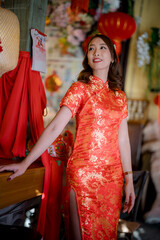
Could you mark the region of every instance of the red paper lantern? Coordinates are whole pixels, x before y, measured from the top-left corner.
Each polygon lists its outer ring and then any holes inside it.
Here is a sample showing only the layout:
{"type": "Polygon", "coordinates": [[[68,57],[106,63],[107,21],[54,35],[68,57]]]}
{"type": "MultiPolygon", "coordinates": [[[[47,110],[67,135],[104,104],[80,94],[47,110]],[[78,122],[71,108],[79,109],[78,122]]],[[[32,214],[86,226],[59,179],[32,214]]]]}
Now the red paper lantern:
{"type": "Polygon", "coordinates": [[[99,19],[98,24],[98,28],[99,32],[105,35],[114,40],[116,40],[120,41],[125,40],[131,37],[134,32],[135,32],[136,28],[136,24],[134,19],[129,15],[125,13],[119,12],[108,12],[110,13],[103,14],[99,19]]]}
{"type": "Polygon", "coordinates": [[[72,11],[77,13],[82,12],[83,13],[84,12],[88,12],[89,2],[89,0],[71,0],[71,9],[72,11]]]}

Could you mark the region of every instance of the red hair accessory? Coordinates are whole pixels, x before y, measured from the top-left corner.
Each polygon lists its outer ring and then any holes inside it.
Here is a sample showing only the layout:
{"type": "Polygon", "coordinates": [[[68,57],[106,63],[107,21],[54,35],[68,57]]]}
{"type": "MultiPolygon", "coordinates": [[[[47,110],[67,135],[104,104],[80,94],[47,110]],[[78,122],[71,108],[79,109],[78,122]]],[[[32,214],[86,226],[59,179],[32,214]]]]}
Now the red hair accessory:
{"type": "Polygon", "coordinates": [[[111,39],[112,42],[115,49],[116,49],[116,42],[115,41],[111,39]]]}
{"type": "Polygon", "coordinates": [[[116,44],[116,43],[113,39],[109,39],[112,41],[115,51],[117,58],[117,59],[119,63],[119,58],[117,49],[116,44]]]}

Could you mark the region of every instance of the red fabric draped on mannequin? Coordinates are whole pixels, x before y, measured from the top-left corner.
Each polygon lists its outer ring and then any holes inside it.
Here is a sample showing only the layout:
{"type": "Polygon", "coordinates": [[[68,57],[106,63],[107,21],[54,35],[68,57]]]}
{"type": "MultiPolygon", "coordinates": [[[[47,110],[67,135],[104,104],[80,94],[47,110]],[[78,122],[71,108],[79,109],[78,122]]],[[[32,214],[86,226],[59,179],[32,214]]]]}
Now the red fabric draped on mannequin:
{"type": "MultiPolygon", "coordinates": [[[[46,103],[46,97],[41,77],[39,72],[31,70],[31,61],[29,52],[20,52],[17,67],[12,71],[3,74],[0,80],[0,157],[2,158],[25,157],[27,124],[27,113],[28,115],[33,141],[36,142],[44,129],[43,120],[42,116],[46,103]]],[[[60,171],[62,170],[57,171],[55,176],[56,163],[55,159],[49,156],[47,150],[41,157],[42,162],[45,167],[44,185],[41,205],[38,224],[38,230],[47,240],[54,239],[58,239],[60,223],[49,217],[51,213],[55,216],[58,208],[60,212],[59,203],[61,199],[55,201],[53,197],[53,191],[48,189],[54,189],[55,196],[60,191],[61,179],[60,171]],[[51,180],[51,174],[54,179],[51,180]],[[47,239],[45,236],[47,231],[47,239]]]]}
{"type": "Polygon", "coordinates": [[[23,157],[25,156],[26,139],[27,117],[27,79],[28,75],[26,75],[26,71],[24,71],[29,65],[29,59],[26,53],[22,55],[20,53],[19,61],[17,67],[12,71],[10,71],[2,75],[0,79],[0,137],[0,158],[11,158],[16,156],[23,157]]]}

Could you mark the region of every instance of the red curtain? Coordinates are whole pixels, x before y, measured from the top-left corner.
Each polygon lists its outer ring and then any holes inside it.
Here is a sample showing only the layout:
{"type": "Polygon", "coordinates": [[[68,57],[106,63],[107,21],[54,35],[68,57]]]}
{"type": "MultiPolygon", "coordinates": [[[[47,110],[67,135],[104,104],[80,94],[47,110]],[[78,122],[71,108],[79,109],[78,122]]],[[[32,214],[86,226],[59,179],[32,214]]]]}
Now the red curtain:
{"type": "MultiPolygon", "coordinates": [[[[44,129],[42,116],[46,103],[46,97],[41,77],[39,72],[30,70],[32,64],[29,52],[20,52],[17,67],[13,70],[2,75],[0,79],[0,157],[2,158],[25,157],[27,125],[27,117],[29,120],[32,138],[35,144],[44,129]]],[[[60,204],[61,200],[56,196],[60,196],[61,188],[61,183],[62,169],[59,168],[55,160],[47,154],[46,150],[41,157],[42,162],[45,167],[44,185],[41,205],[38,224],[38,231],[43,235],[45,240],[58,239],[59,235],[60,221],[60,204]],[[57,221],[54,219],[59,213],[57,221]]]]}

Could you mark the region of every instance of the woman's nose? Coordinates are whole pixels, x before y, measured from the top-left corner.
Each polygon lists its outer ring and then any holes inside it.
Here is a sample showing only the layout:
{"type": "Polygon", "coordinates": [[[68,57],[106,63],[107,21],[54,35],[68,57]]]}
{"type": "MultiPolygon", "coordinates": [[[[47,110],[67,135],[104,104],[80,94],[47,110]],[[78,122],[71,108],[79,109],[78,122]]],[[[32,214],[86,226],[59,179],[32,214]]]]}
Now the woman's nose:
{"type": "Polygon", "coordinates": [[[94,55],[94,56],[98,56],[99,54],[98,50],[96,49],[95,48],[94,55]]]}

